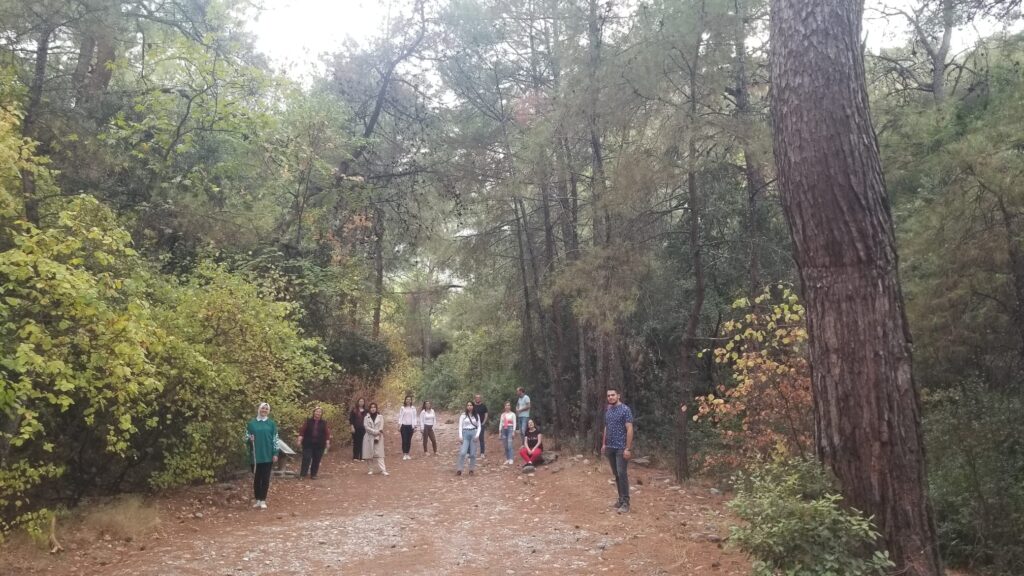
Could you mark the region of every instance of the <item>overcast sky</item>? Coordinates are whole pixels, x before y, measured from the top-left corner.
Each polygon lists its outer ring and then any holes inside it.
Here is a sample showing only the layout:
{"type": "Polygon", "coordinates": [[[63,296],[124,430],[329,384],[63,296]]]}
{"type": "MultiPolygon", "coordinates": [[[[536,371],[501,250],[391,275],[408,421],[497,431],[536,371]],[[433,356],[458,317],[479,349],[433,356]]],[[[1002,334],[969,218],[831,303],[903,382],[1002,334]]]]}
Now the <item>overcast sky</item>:
{"type": "Polygon", "coordinates": [[[249,27],[257,36],[257,46],[278,66],[290,69],[292,74],[296,75],[316,69],[321,54],[339,51],[347,38],[362,44],[382,34],[388,13],[388,0],[263,0],[262,5],[264,9],[255,21],[251,21],[249,27]]]}
{"type": "MultiPolygon", "coordinates": [[[[264,9],[256,20],[250,22],[250,28],[258,37],[257,45],[277,66],[288,69],[291,75],[298,77],[318,69],[320,54],[338,51],[348,38],[362,44],[383,33],[391,4],[400,6],[408,3],[401,0],[262,0],[264,9]]],[[[906,7],[916,4],[916,0],[866,0],[868,9],[865,27],[869,50],[876,50],[880,47],[901,43],[905,29],[902,22],[890,22],[888,26],[882,21],[872,17],[871,8],[883,5],[906,7]]],[[[954,50],[958,51],[972,43],[976,33],[974,29],[966,29],[955,35],[954,50]]],[[[974,26],[984,35],[997,29],[993,23],[979,23],[974,26]]]]}

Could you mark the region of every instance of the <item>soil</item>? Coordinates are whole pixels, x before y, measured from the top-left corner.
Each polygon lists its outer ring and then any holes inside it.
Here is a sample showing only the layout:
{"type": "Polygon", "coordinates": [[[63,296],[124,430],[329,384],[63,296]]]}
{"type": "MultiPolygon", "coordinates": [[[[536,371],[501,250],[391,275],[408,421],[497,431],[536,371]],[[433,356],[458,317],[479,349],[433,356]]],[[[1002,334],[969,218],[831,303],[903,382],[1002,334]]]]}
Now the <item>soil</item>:
{"type": "Polygon", "coordinates": [[[666,471],[631,465],[632,511],[618,515],[610,506],[617,496],[608,464],[592,456],[562,455],[556,462],[537,467],[534,475],[521,474],[520,465],[504,465],[497,435],[487,437],[488,457],[478,461],[475,475],[454,476],[458,445],[453,424],[438,426],[439,455],[425,457],[418,433],[413,442],[412,460],[402,461],[397,428],[386,430],[387,466],[390,476],[368,475],[366,463],[351,461],[351,447],[340,446],[326,454],[317,480],[274,476],[265,512],[251,508],[251,478],[166,493],[153,500],[162,521],[151,533],[116,537],[80,532],[60,535],[67,552],[55,555],[33,552],[24,546],[5,549],[0,575],[22,576],[49,575],[159,576],[355,574],[551,574],[690,574],[731,575],[749,574],[750,562],[739,553],[722,547],[731,520],[724,509],[725,497],[699,484],[675,485],[666,471]]]}

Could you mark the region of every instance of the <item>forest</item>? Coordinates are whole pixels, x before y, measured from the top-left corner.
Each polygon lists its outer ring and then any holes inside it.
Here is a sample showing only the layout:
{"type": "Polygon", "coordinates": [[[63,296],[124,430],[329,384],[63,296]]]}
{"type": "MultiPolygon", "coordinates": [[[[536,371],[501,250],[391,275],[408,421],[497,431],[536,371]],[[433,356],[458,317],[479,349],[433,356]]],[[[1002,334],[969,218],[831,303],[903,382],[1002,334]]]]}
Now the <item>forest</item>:
{"type": "Polygon", "coordinates": [[[456,411],[476,392],[495,407],[526,387],[538,418],[565,449],[598,451],[607,388],[618,389],[636,417],[638,451],[684,478],[712,478],[735,487],[734,513],[748,523],[733,538],[765,574],[941,574],[944,566],[1003,576],[1024,573],[1024,45],[1020,3],[1012,0],[846,0],[820,4],[786,0],[393,0],[381,33],[323,56],[315,72],[300,78],[267,57],[247,23],[260,8],[245,0],[0,0],[0,533],[43,530],[50,516],[95,495],[161,490],[219,479],[245,462],[241,433],[258,400],[271,403],[280,422],[296,424],[315,403],[340,420],[358,395],[395,406],[406,393],[456,411]],[[897,39],[878,46],[871,38],[880,29],[897,39]]]}

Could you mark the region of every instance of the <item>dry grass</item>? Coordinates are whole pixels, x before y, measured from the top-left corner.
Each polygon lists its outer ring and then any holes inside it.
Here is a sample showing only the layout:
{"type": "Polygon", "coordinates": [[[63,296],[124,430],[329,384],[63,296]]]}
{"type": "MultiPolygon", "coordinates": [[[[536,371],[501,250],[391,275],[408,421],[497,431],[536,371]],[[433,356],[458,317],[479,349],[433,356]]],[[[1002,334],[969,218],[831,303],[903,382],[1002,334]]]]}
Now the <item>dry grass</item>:
{"type": "Polygon", "coordinates": [[[107,536],[119,540],[132,539],[151,532],[159,526],[160,520],[158,512],[156,508],[145,503],[141,497],[133,495],[119,497],[84,513],[82,520],[83,529],[94,532],[100,536],[107,536]]]}

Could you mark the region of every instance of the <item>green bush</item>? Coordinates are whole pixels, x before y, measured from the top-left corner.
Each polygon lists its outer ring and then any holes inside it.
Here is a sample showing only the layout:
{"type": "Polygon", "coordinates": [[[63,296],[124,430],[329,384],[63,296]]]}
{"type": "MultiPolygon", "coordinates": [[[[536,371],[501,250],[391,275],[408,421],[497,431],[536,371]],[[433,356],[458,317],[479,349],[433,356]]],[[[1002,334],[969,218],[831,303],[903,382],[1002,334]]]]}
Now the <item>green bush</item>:
{"type": "Polygon", "coordinates": [[[815,460],[776,460],[736,478],[737,495],[729,506],[746,524],[733,528],[730,542],[754,558],[754,574],[761,576],[837,576],[882,575],[892,564],[886,552],[878,551],[875,547],[879,535],[870,520],[855,510],[844,508],[840,505],[842,499],[819,464],[815,460]]]}
{"type": "Polygon", "coordinates": [[[326,378],[334,368],[319,343],[305,336],[298,326],[300,307],[274,298],[245,276],[203,261],[184,280],[158,275],[131,247],[131,238],[112,211],[90,196],[65,197],[56,193],[44,161],[31,155],[32,146],[19,136],[16,114],[0,107],[0,284],[0,540],[9,529],[38,525],[54,502],[74,503],[87,494],[174,486],[213,479],[243,453],[243,426],[261,399],[283,410],[299,396],[305,383],[326,378]],[[38,224],[26,220],[18,186],[22,173],[31,173],[50,199],[38,224]]]}
{"type": "Polygon", "coordinates": [[[1024,401],[1016,394],[982,389],[980,385],[965,383],[962,389],[941,392],[929,391],[925,396],[925,435],[929,465],[929,487],[937,521],[941,549],[947,561],[954,565],[987,569],[990,573],[1008,576],[1024,574],[1024,463],[1024,429],[1019,422],[1024,410],[1024,401]]]}

